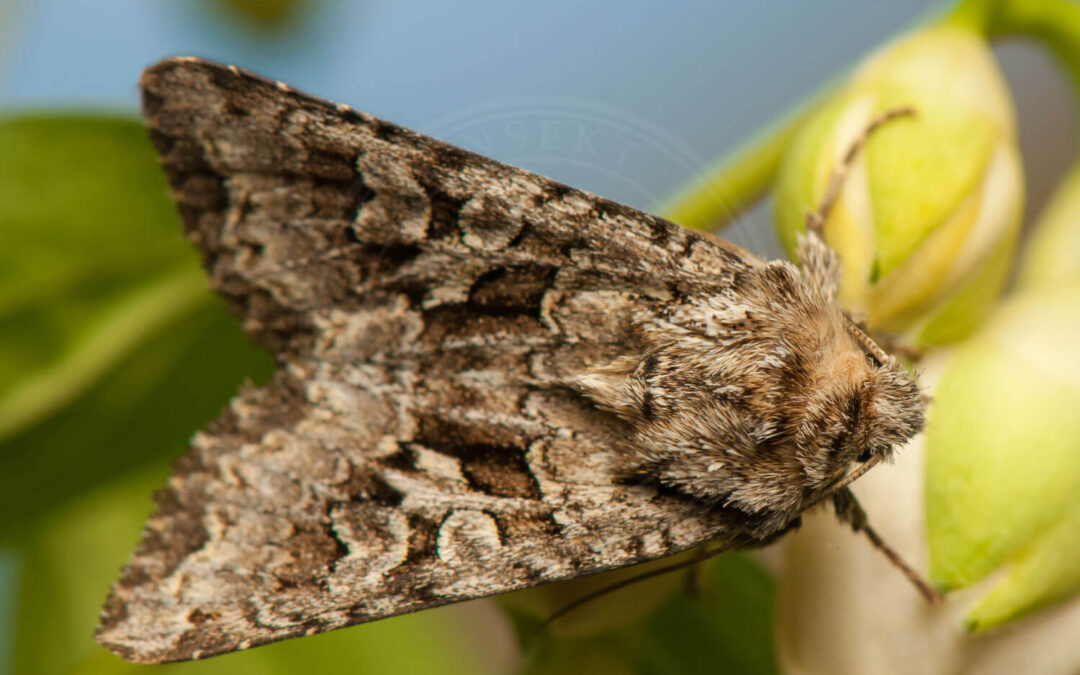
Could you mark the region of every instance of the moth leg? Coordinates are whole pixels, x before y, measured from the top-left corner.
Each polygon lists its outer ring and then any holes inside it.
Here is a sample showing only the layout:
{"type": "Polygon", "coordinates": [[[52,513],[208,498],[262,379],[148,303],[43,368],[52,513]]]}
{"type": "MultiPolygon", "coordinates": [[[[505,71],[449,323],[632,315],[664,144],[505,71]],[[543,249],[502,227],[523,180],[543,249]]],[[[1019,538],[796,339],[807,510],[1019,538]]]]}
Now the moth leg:
{"type": "Polygon", "coordinates": [[[699,568],[701,563],[722,553],[732,550],[730,546],[722,545],[714,549],[709,549],[703,546],[691,558],[650,570],[614,583],[587,594],[565,605],[547,617],[541,625],[539,630],[543,631],[558,619],[596,599],[625,587],[662,575],[678,571],[699,568]]]}
{"type": "Polygon", "coordinates": [[[683,591],[687,597],[697,600],[701,598],[702,590],[702,579],[703,567],[700,562],[686,569],[683,579],[683,591]]]}
{"type": "Polygon", "coordinates": [[[825,223],[841,192],[844,181],[858,155],[873,132],[891,120],[916,114],[914,108],[905,106],[889,109],[873,119],[850,145],[837,166],[832,169],[826,188],[825,194],[817,210],[806,214],[806,233],[800,236],[798,243],[798,254],[804,271],[822,290],[829,299],[835,298],[839,283],[840,261],[834,252],[825,244],[822,232],[825,223]]]}
{"type": "Polygon", "coordinates": [[[863,533],[873,546],[883,553],[894,566],[898,568],[932,606],[939,604],[943,598],[917,572],[906,563],[896,551],[892,549],[868,523],[867,515],[849,488],[845,488],[835,492],[831,497],[835,512],[838,518],[852,527],[853,531],[863,533]]]}

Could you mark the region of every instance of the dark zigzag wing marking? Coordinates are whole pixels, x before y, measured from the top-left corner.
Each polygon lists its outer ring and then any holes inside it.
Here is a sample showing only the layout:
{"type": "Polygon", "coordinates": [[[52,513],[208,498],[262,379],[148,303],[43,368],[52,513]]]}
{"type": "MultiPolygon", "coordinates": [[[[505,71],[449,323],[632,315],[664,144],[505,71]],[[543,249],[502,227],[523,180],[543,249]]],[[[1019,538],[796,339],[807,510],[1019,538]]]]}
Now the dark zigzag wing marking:
{"type": "Polygon", "coordinates": [[[617,481],[626,428],[567,386],[576,373],[633,351],[633,318],[691,294],[735,286],[757,259],[730,245],[226,66],[176,58],[149,69],[143,77],[144,111],[190,237],[203,253],[212,284],[228,298],[247,330],[276,354],[281,368],[270,387],[243,390],[220,420],[199,436],[158,499],[159,507],[107,604],[97,639],[130,660],[156,663],[195,658],[616,567],[681,550],[731,530],[730,515],[617,481]]]}

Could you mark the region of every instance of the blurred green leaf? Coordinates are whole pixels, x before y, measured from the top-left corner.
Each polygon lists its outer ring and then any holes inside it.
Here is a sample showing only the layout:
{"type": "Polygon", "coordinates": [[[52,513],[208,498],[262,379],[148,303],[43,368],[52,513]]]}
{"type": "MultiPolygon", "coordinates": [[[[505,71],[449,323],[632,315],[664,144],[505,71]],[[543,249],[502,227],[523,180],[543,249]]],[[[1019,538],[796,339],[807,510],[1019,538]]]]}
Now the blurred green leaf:
{"type": "Polygon", "coordinates": [[[312,0],[215,0],[216,3],[232,14],[238,15],[255,24],[270,28],[276,28],[287,27],[308,6],[312,4],[312,0]]]}
{"type": "Polygon", "coordinates": [[[101,482],[163,458],[178,458],[186,448],[189,436],[218,414],[245,377],[265,378],[273,369],[269,357],[249,344],[234,321],[215,300],[181,316],[144,343],[126,353],[123,361],[69,406],[0,446],[0,535],[11,528],[33,527],[35,519],[60,503],[101,482]]]}
{"type": "Polygon", "coordinates": [[[32,524],[34,518],[95,484],[163,457],[180,455],[191,433],[215,415],[245,377],[267,377],[273,368],[270,357],[250,344],[207,288],[192,247],[186,242],[144,128],[135,121],[108,118],[26,117],[0,121],[0,286],[0,533],[32,524]]]}
{"type": "Polygon", "coordinates": [[[13,609],[18,604],[18,579],[20,575],[20,556],[14,551],[0,544],[0,598],[4,599],[0,607],[0,673],[9,673],[14,646],[15,620],[13,611],[7,611],[5,607],[13,609]]]}
{"type": "Polygon", "coordinates": [[[193,304],[208,298],[197,278],[197,262],[193,250],[182,241],[180,225],[144,130],[137,122],[120,119],[22,117],[0,121],[0,248],[0,442],[78,397],[135,343],[173,316],[190,311],[193,304]],[[156,285],[157,298],[147,294],[150,285],[156,285]]]}
{"type": "MultiPolygon", "coordinates": [[[[523,612],[513,612],[512,616],[529,658],[525,673],[529,675],[620,675],[625,672],[646,675],[681,675],[687,673],[737,673],[741,675],[764,675],[778,672],[773,637],[773,602],[775,583],[760,566],[743,553],[728,553],[704,565],[698,598],[679,592],[648,618],[614,630],[585,638],[560,638],[539,632],[540,620],[523,612]]],[[[633,587],[619,593],[634,593],[633,587]]]]}

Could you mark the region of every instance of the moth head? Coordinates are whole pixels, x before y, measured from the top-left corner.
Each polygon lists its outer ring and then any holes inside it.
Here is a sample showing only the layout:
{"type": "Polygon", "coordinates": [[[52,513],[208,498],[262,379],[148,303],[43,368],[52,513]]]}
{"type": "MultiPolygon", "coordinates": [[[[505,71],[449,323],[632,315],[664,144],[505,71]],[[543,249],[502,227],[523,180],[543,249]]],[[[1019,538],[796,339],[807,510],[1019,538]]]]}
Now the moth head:
{"type": "Polygon", "coordinates": [[[796,443],[812,488],[824,488],[841,477],[856,463],[891,459],[894,451],[923,429],[925,412],[924,397],[913,377],[896,359],[886,354],[864,334],[843,317],[840,321],[851,339],[833,339],[832,348],[825,351],[813,391],[808,392],[805,418],[796,443]]]}
{"type": "MultiPolygon", "coordinates": [[[[894,448],[905,443],[922,430],[924,424],[925,406],[924,398],[913,378],[908,373],[894,358],[890,358],[886,363],[879,365],[863,383],[864,396],[870,403],[870,412],[861,419],[866,447],[864,454],[868,455],[883,454],[890,455],[894,448]]],[[[859,455],[863,461],[870,458],[859,455]]]]}

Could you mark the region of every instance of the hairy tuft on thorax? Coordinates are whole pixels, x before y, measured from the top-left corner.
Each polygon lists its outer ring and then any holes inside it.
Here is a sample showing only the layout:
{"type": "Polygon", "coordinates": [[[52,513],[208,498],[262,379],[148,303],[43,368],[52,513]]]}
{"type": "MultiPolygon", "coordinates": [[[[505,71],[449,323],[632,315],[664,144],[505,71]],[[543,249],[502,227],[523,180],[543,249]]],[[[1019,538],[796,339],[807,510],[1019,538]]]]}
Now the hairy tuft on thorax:
{"type": "Polygon", "coordinates": [[[879,454],[890,455],[893,447],[906,441],[922,429],[924,404],[915,381],[892,359],[880,364],[850,333],[851,321],[789,262],[759,264],[718,292],[690,296],[637,319],[639,351],[580,376],[578,384],[596,403],[627,421],[635,432],[627,451],[627,476],[705,503],[744,514],[749,532],[761,538],[784,529],[802,510],[822,499],[857,461],[879,454]]]}

